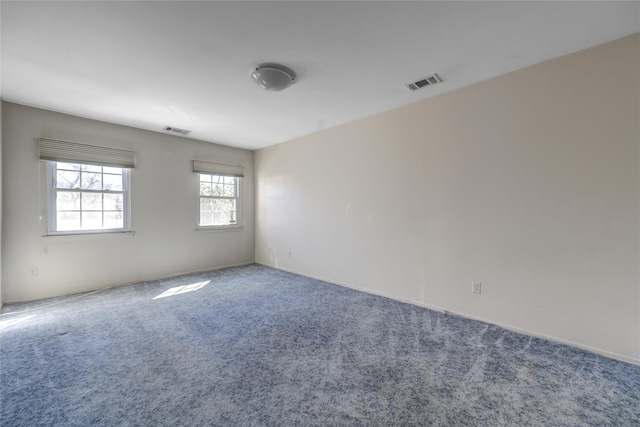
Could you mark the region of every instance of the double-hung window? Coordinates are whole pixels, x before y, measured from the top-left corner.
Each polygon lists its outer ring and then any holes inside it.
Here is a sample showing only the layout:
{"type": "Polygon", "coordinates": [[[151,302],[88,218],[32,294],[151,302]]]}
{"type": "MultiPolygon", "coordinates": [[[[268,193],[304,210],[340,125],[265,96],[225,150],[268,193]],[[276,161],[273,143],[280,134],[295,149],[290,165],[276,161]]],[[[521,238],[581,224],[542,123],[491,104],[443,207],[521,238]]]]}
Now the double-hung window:
{"type": "Polygon", "coordinates": [[[240,195],[243,172],[242,166],[229,165],[199,161],[194,161],[194,171],[198,175],[198,228],[239,228],[241,224],[241,200],[240,195]]]}
{"type": "Polygon", "coordinates": [[[50,234],[66,233],[71,232],[130,231],[129,200],[129,169],[73,163],[57,162],[49,162],[50,171],[49,220],[49,228],[50,234]]]}
{"type": "Polygon", "coordinates": [[[47,162],[47,192],[48,235],[117,232],[126,232],[131,230],[130,197],[130,170],[134,163],[134,152],[42,138],[40,138],[40,159],[47,162]]]}
{"type": "Polygon", "coordinates": [[[238,225],[239,192],[239,178],[219,175],[199,174],[200,204],[199,227],[238,225]]]}

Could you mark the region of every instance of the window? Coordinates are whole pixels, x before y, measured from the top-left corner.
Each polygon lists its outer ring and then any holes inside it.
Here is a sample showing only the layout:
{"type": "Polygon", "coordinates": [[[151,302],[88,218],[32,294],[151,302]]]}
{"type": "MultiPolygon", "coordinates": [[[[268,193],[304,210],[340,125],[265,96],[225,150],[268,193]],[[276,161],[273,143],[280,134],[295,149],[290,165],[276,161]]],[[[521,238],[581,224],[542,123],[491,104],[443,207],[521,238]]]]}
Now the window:
{"type": "Polygon", "coordinates": [[[130,231],[130,169],[135,167],[135,152],[123,149],[91,145],[43,137],[39,139],[39,159],[46,163],[48,235],[114,232],[130,231]]]}
{"type": "Polygon", "coordinates": [[[198,227],[211,227],[238,226],[240,223],[239,213],[240,209],[239,196],[239,189],[240,177],[199,173],[199,216],[198,227]]]}
{"type": "Polygon", "coordinates": [[[198,228],[241,228],[241,201],[240,196],[242,179],[244,175],[244,167],[240,165],[217,163],[200,160],[193,160],[193,172],[197,174],[198,180],[198,228]]]}
{"type": "Polygon", "coordinates": [[[48,165],[48,186],[50,190],[48,200],[48,216],[49,234],[63,234],[130,231],[129,175],[129,169],[125,168],[50,161],[48,165]]]}

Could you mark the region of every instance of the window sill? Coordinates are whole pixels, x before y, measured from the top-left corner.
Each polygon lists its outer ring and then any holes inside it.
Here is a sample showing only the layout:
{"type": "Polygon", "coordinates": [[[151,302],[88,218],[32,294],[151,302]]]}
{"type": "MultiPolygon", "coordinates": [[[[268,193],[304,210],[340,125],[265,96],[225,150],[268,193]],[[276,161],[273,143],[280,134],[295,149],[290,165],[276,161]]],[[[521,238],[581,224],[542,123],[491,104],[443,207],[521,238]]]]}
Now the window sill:
{"type": "Polygon", "coordinates": [[[200,232],[228,232],[226,231],[235,232],[242,231],[244,227],[240,225],[235,225],[237,226],[223,226],[201,227],[196,227],[193,231],[200,232]]]}
{"type": "Polygon", "coordinates": [[[96,239],[130,238],[134,237],[136,233],[135,231],[127,231],[125,232],[113,232],[91,233],[63,234],[58,234],[40,236],[44,239],[55,241],[89,240],[96,239]]]}

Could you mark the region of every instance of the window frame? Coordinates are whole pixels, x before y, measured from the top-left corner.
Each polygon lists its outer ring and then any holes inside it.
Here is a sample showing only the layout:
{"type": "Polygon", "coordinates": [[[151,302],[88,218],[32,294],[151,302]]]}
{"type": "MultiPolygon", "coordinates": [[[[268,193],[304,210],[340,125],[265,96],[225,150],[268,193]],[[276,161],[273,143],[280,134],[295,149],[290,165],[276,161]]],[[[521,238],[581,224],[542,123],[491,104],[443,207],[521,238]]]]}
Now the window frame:
{"type": "Polygon", "coordinates": [[[235,230],[239,230],[243,228],[242,217],[242,207],[243,181],[242,177],[234,176],[211,172],[194,172],[196,183],[196,230],[201,231],[214,231],[235,230]],[[201,225],[201,198],[214,199],[231,199],[236,201],[236,224],[207,225],[201,225]],[[235,197],[222,196],[203,196],[200,192],[201,175],[226,177],[235,179],[236,195],[235,197]]]}
{"type": "MultiPolygon", "coordinates": [[[[125,167],[84,163],[77,161],[46,161],[47,209],[47,231],[46,235],[51,236],[78,235],[102,234],[129,233],[132,231],[131,224],[131,169],[125,167]],[[111,194],[118,193],[123,195],[123,228],[97,229],[57,230],[57,202],[56,194],[58,190],[69,191],[69,189],[57,188],[57,163],[77,164],[83,166],[93,166],[117,168],[122,169],[123,186],[123,190],[115,192],[107,190],[92,190],[86,191],[91,193],[106,194],[111,194]]],[[[73,189],[72,191],[82,192],[82,189],[73,189]]]]}

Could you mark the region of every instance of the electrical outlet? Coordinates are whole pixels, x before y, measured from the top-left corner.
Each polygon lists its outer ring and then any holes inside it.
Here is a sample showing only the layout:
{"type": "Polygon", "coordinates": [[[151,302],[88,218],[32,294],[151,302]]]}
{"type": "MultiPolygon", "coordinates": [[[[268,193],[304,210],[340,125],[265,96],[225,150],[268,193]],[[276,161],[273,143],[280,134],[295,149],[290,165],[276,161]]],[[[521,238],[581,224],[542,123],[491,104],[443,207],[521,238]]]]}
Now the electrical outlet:
{"type": "Polygon", "coordinates": [[[289,251],[288,253],[288,257],[291,258],[292,256],[292,251],[289,251]]]}
{"type": "Polygon", "coordinates": [[[481,282],[477,281],[472,281],[472,293],[479,294],[481,294],[481,282]]]}
{"type": "Polygon", "coordinates": [[[28,267],[27,269],[27,273],[29,277],[37,277],[38,275],[38,271],[37,267],[28,267]]]}

